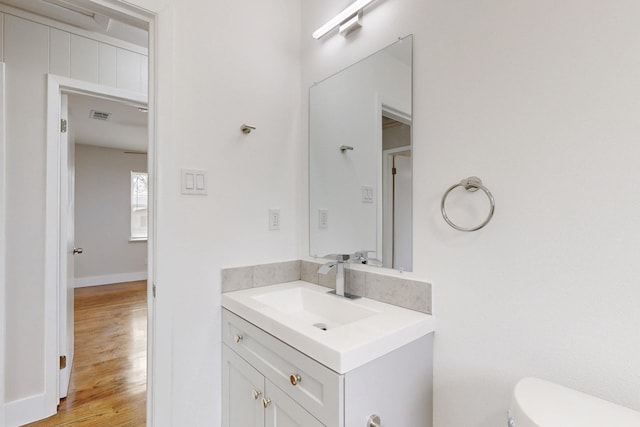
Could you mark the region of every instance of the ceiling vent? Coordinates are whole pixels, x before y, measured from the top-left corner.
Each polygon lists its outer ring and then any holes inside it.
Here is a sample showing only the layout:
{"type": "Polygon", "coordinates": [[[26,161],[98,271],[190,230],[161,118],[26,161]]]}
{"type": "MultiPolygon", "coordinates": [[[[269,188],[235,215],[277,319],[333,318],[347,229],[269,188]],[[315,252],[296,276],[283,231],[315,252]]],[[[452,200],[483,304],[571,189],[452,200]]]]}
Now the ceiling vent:
{"type": "Polygon", "coordinates": [[[111,113],[93,110],[91,110],[90,113],[90,117],[94,119],[99,120],[105,121],[108,120],[111,115],[111,113]]]}

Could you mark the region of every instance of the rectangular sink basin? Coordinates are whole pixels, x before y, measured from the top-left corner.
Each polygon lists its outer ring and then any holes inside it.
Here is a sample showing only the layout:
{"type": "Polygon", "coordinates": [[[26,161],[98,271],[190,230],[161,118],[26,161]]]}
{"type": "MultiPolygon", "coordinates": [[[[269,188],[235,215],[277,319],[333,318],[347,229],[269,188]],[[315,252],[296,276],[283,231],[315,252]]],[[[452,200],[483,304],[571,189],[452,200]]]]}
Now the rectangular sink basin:
{"type": "Polygon", "coordinates": [[[255,300],[283,314],[294,318],[303,324],[311,325],[322,330],[327,330],[361,320],[374,315],[378,312],[352,303],[346,299],[301,287],[287,289],[264,293],[251,297],[255,300]]]}
{"type": "Polygon", "coordinates": [[[222,306],[296,349],[340,374],[350,371],[430,333],[434,332],[434,323],[431,315],[364,298],[350,300],[328,293],[328,288],[302,281],[295,281],[286,283],[222,293],[222,306]]]}

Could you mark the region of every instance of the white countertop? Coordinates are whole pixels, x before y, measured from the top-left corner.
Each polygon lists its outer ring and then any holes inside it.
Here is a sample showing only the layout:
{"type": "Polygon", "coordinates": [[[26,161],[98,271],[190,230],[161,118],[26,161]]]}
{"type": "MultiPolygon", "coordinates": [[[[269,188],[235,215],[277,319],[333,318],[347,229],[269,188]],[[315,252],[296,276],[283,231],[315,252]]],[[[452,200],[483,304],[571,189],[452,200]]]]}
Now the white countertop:
{"type": "Polygon", "coordinates": [[[350,300],[327,294],[328,288],[301,281],[285,283],[231,292],[222,294],[222,306],[310,357],[339,373],[345,373],[430,333],[434,332],[434,320],[430,315],[365,298],[350,300]],[[296,303],[291,299],[287,300],[288,296],[299,292],[306,293],[313,292],[313,300],[319,302],[320,310],[335,311],[327,314],[327,331],[313,326],[314,316],[298,312],[290,305],[296,303]],[[282,306],[273,304],[282,298],[282,306]],[[335,318],[340,320],[334,323],[330,320],[335,318]],[[349,313],[353,313],[353,318],[349,320],[349,313]]]}

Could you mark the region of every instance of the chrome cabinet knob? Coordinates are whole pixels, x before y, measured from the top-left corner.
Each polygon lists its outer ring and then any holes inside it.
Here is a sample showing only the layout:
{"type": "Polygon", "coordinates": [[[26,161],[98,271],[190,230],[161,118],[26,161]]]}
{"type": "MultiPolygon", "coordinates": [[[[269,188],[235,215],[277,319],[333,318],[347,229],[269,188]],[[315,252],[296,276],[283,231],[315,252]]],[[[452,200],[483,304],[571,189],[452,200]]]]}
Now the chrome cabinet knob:
{"type": "Polygon", "coordinates": [[[236,334],[234,338],[234,339],[236,343],[240,343],[243,339],[244,338],[243,335],[239,334],[236,334]]]}
{"type": "Polygon", "coordinates": [[[83,248],[76,248],[74,247],[73,251],[73,255],[80,254],[84,253],[83,252],[83,248]]]}
{"type": "Polygon", "coordinates": [[[295,386],[303,380],[299,374],[293,374],[291,375],[290,376],[290,383],[293,385],[291,386],[295,386]]]}
{"type": "Polygon", "coordinates": [[[258,400],[259,396],[263,393],[262,392],[254,389],[252,392],[252,393],[254,400],[258,400]]]}
{"type": "Polygon", "coordinates": [[[263,398],[262,400],[262,404],[265,409],[271,404],[271,399],[267,398],[263,398]]]}

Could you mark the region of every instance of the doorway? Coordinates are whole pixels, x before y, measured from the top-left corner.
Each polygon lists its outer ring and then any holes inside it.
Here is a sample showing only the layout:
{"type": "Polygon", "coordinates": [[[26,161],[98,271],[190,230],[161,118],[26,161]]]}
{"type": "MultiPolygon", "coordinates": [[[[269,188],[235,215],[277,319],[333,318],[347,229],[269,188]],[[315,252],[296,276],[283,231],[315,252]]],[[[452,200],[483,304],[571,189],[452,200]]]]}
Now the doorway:
{"type": "Polygon", "coordinates": [[[412,272],[412,162],[411,129],[410,120],[403,118],[399,115],[383,111],[382,124],[382,147],[383,153],[382,178],[383,182],[382,235],[383,267],[412,272]]]}
{"type": "MultiPolygon", "coordinates": [[[[144,389],[140,393],[140,383],[146,384],[146,370],[140,371],[146,359],[146,301],[139,301],[141,283],[146,286],[147,272],[148,204],[147,153],[148,115],[146,106],[77,94],[68,94],[68,101],[68,126],[70,162],[69,187],[74,196],[69,198],[72,210],[66,215],[71,231],[67,252],[73,252],[67,263],[73,270],[69,275],[74,287],[68,286],[67,310],[69,334],[61,334],[61,347],[68,340],[67,354],[74,356],[66,367],[74,377],[69,391],[70,395],[58,409],[72,415],[77,411],[84,412],[85,403],[80,396],[85,393],[90,381],[104,376],[122,384],[107,391],[100,381],[95,385],[96,401],[91,403],[104,420],[115,416],[140,418],[140,403],[144,403],[144,389]],[[104,410],[108,407],[99,403],[107,396],[124,408],[121,415],[104,410]],[[109,303],[113,288],[120,289],[117,294],[122,304],[109,303]],[[105,344],[95,343],[96,337],[106,337],[105,344]],[[133,175],[142,178],[134,186],[133,175]],[[118,363],[125,356],[129,364],[118,363]],[[129,403],[123,399],[123,395],[129,396],[129,403]],[[81,301],[74,301],[80,295],[81,301]]],[[[61,376],[60,397],[67,396],[68,376],[61,376]]]]}
{"type": "MultiPolygon", "coordinates": [[[[68,126],[64,126],[64,122],[59,122],[58,118],[64,118],[67,114],[65,100],[69,97],[78,100],[92,99],[96,102],[102,103],[109,102],[113,105],[124,106],[143,115],[147,105],[147,100],[145,95],[133,95],[129,92],[72,79],[49,75],[48,80],[48,129],[47,182],[59,182],[57,186],[47,186],[47,195],[58,202],[47,204],[47,234],[53,237],[47,244],[49,267],[56,270],[56,274],[47,275],[47,279],[51,282],[55,279],[57,283],[49,283],[48,289],[57,289],[57,295],[55,309],[58,322],[56,327],[47,326],[47,351],[55,351],[60,357],[60,366],[47,366],[47,374],[54,377],[57,386],[52,398],[56,399],[57,404],[65,394],[66,384],[73,365],[73,338],[74,334],[73,303],[74,274],[70,271],[75,256],[81,256],[82,251],[74,245],[73,236],[74,227],[72,211],[73,197],[74,133],[65,131],[72,131],[73,125],[70,121],[68,126]]],[[[146,252],[151,259],[154,253],[151,246],[146,252]]],[[[127,180],[125,191],[129,192],[129,184],[127,180]]],[[[148,216],[153,217],[153,212],[151,208],[148,216]]],[[[149,330],[153,326],[149,320],[149,330]]],[[[153,183],[153,174],[149,182],[153,183]]],[[[153,146],[150,140],[149,149],[153,146]]],[[[128,172],[125,177],[131,177],[128,172]]]]}
{"type": "Polygon", "coordinates": [[[75,203],[74,239],[80,253],[75,256],[75,288],[80,287],[147,280],[148,198],[148,161],[147,148],[148,116],[145,105],[137,105],[77,94],[69,94],[69,131],[75,151],[74,185],[75,203]]]}

